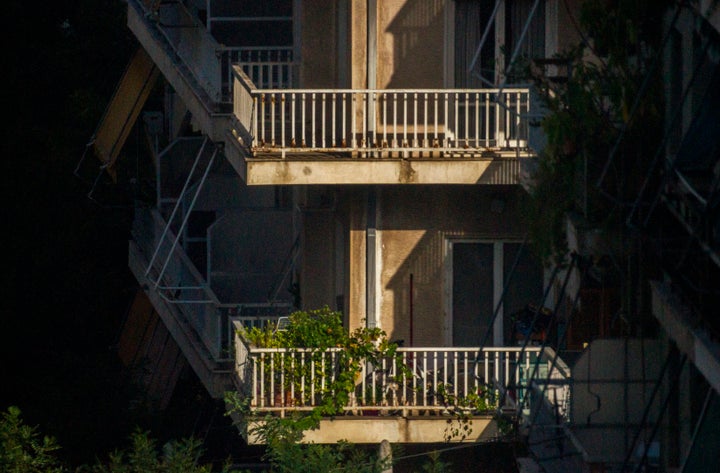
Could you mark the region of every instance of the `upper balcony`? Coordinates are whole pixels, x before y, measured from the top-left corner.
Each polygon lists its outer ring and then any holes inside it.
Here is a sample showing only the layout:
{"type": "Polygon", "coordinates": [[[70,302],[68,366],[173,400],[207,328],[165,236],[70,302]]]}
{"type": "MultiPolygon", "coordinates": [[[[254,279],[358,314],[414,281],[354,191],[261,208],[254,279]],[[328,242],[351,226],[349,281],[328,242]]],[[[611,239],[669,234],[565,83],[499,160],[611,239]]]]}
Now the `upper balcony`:
{"type": "Polygon", "coordinates": [[[528,88],[484,89],[411,89],[403,90],[381,89],[258,89],[244,72],[242,65],[236,65],[234,71],[233,100],[235,144],[242,150],[247,166],[247,183],[251,185],[334,184],[518,184],[519,159],[534,156],[528,145],[529,132],[530,96],[528,88]]]}
{"type": "Polygon", "coordinates": [[[214,141],[226,143],[225,154],[240,175],[251,185],[338,184],[518,184],[519,160],[535,155],[528,144],[532,103],[528,88],[480,89],[388,89],[366,90],[338,89],[296,89],[301,65],[292,47],[229,47],[216,41],[201,21],[180,2],[163,3],[151,8],[139,0],[128,0],[128,24],[154,63],[193,116],[193,123],[214,141]]]}

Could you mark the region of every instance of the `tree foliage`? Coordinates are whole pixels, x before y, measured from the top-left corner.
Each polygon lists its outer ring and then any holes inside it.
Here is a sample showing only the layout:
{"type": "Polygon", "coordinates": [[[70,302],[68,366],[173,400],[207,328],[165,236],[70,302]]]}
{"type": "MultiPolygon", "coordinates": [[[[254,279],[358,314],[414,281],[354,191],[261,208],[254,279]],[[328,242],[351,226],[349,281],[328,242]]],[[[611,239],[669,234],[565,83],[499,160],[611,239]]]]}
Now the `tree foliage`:
{"type": "Polygon", "coordinates": [[[559,262],[567,252],[564,237],[564,217],[569,212],[575,212],[602,226],[610,226],[616,204],[633,197],[625,195],[629,189],[636,189],[646,169],[648,159],[662,129],[662,84],[656,68],[656,57],[661,54],[659,41],[661,20],[669,0],[626,2],[587,0],[581,6],[578,27],[582,42],[554,57],[558,63],[567,65],[568,75],[562,82],[546,74],[544,69],[529,67],[527,73],[534,82],[547,111],[540,124],[548,141],[534,176],[530,209],[534,215],[531,233],[537,253],[546,262],[559,262]],[[597,186],[600,176],[604,176],[602,186],[597,186]]]}
{"type": "Polygon", "coordinates": [[[59,447],[54,438],[41,435],[36,427],[26,425],[22,419],[20,409],[15,406],[11,406],[2,415],[0,422],[0,471],[11,473],[61,473],[63,469],[55,455],[59,447]]]}
{"type": "MultiPolygon", "coordinates": [[[[240,473],[231,469],[229,460],[220,470],[213,470],[213,465],[198,462],[203,453],[201,441],[191,438],[171,441],[160,447],[147,431],[137,430],[130,436],[130,446],[125,450],[116,450],[105,460],[97,460],[95,464],[78,466],[74,471],[92,473],[209,473],[213,471],[220,471],[224,473],[240,473]]],[[[21,417],[21,410],[15,406],[10,406],[0,419],[0,471],[7,473],[66,473],[73,470],[61,464],[55,454],[61,448],[53,437],[42,436],[36,427],[27,426],[21,417]]]]}
{"type": "MultiPolygon", "coordinates": [[[[288,384],[299,383],[303,380],[315,380],[313,390],[306,390],[305,396],[315,393],[316,399],[302,398],[293,401],[302,403],[311,402],[316,405],[303,423],[310,428],[318,423],[321,417],[340,414],[350,403],[364,365],[380,366],[384,362],[393,361],[398,370],[395,377],[411,376],[409,368],[405,366],[395,344],[389,341],[385,332],[378,328],[360,327],[350,332],[343,326],[341,313],[325,307],[315,310],[294,312],[289,316],[290,322],[286,330],[276,330],[272,325],[261,328],[242,329],[240,336],[252,344],[259,347],[288,349],[291,354],[304,349],[304,363],[296,362],[297,357],[276,355],[264,358],[262,362],[267,365],[264,371],[268,377],[273,371],[270,366],[281,367],[283,378],[288,384]],[[323,357],[329,348],[337,350],[332,363],[323,363],[323,357]]],[[[302,395],[298,388],[295,395],[302,395]]]]}

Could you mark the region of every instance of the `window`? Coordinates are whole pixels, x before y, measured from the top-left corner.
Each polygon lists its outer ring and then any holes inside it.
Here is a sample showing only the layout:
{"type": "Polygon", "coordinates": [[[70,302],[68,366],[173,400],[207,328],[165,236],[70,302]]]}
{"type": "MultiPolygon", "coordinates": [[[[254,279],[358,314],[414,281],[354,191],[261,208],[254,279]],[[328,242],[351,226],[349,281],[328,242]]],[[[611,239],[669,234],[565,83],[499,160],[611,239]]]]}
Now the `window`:
{"type": "Polygon", "coordinates": [[[519,78],[513,72],[512,67],[509,63],[519,43],[520,47],[514,64],[522,64],[524,60],[545,57],[545,14],[544,1],[540,1],[532,14],[535,0],[515,0],[506,3],[505,28],[505,52],[508,78],[507,83],[519,82],[519,78]],[[527,25],[527,30],[522,41],[520,39],[527,25]]]}
{"type": "MultiPolygon", "coordinates": [[[[495,83],[498,71],[496,50],[501,49],[505,57],[505,64],[508,64],[517,46],[519,46],[516,65],[529,58],[545,58],[545,2],[533,0],[514,0],[510,2],[500,2],[496,0],[454,0],[454,29],[452,69],[454,88],[481,88],[495,83]],[[499,35],[501,43],[497,44],[499,35]]],[[[507,71],[509,84],[518,81],[511,71],[507,71]]]]}
{"type": "Polygon", "coordinates": [[[485,343],[490,346],[501,346],[510,342],[512,325],[509,317],[530,303],[538,303],[542,295],[542,268],[526,246],[521,253],[522,243],[503,241],[449,241],[451,272],[451,342],[453,346],[480,346],[488,330],[493,331],[485,343]],[[495,325],[491,327],[494,310],[501,303],[495,325]],[[507,287],[503,298],[503,288],[507,287]]]}
{"type": "Polygon", "coordinates": [[[454,88],[483,88],[483,82],[478,75],[485,79],[485,87],[489,83],[493,83],[495,75],[495,30],[494,23],[490,23],[490,29],[487,33],[481,49],[478,53],[484,30],[487,25],[495,6],[495,0],[455,0],[454,61],[454,88]]]}

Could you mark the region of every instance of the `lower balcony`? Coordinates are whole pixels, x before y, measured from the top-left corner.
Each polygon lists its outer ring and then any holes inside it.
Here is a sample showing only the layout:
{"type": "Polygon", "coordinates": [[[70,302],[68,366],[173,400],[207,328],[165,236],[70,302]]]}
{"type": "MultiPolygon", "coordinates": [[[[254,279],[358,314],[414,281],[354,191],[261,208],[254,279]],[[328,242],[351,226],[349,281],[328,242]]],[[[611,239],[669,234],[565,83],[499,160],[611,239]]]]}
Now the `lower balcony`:
{"type": "Polygon", "coordinates": [[[528,414],[532,411],[528,395],[531,389],[542,389],[542,402],[535,395],[535,401],[550,405],[560,418],[569,417],[570,383],[569,371],[552,349],[538,346],[485,348],[473,347],[398,348],[395,356],[374,361],[358,360],[359,369],[353,376],[352,388],[346,392],[334,392],[333,383],[349,370],[347,359],[341,356],[342,348],[322,350],[251,347],[239,334],[240,321],[236,321],[235,352],[235,384],[240,395],[249,405],[249,415],[243,420],[249,444],[263,443],[252,431],[269,415],[284,417],[299,412],[309,412],[324,404],[327,395],[343,401],[338,413],[321,419],[319,428],[305,432],[303,442],[330,443],[345,440],[355,443],[378,443],[384,439],[392,443],[431,443],[453,441],[475,442],[502,436],[497,420],[502,415],[528,414]]]}

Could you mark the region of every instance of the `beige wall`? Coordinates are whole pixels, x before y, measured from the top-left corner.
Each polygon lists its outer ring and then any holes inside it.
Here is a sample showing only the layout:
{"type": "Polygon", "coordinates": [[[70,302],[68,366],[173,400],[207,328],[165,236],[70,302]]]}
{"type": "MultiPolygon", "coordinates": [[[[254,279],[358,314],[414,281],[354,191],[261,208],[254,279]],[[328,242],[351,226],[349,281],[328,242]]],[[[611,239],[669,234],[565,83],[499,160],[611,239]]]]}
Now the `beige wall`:
{"type": "Polygon", "coordinates": [[[444,330],[448,302],[445,289],[449,283],[446,273],[445,250],[448,239],[461,238],[495,239],[508,238],[523,238],[523,228],[517,206],[520,194],[519,190],[502,187],[461,186],[445,187],[422,186],[417,188],[391,187],[383,189],[380,198],[381,217],[379,225],[381,240],[381,325],[392,339],[403,339],[409,344],[411,337],[413,346],[443,346],[448,335],[444,330]],[[491,210],[492,201],[499,199],[504,202],[503,212],[497,213],[491,210]],[[410,277],[412,273],[412,303],[413,337],[410,336],[410,277]]]}
{"type": "Polygon", "coordinates": [[[377,88],[438,88],[443,86],[444,66],[445,0],[378,0],[378,51],[377,88]]]}
{"type": "MultiPolygon", "coordinates": [[[[379,323],[391,339],[402,339],[416,346],[445,345],[444,318],[448,303],[446,295],[445,250],[448,239],[460,238],[479,239],[522,239],[524,233],[518,204],[523,192],[519,188],[499,186],[385,186],[378,190],[378,212],[377,216],[379,296],[377,300],[379,323]],[[410,337],[410,277],[412,273],[412,315],[414,330],[410,337]],[[499,200],[505,204],[500,213],[491,209],[492,202],[499,200]]],[[[346,251],[340,252],[340,257],[347,256],[345,292],[346,320],[350,329],[362,325],[366,315],[366,219],[368,191],[366,187],[346,188],[339,193],[335,217],[342,221],[346,233],[346,251]]],[[[313,269],[306,269],[303,284],[315,286],[302,291],[309,296],[303,300],[305,308],[314,308],[309,302],[334,299],[329,276],[333,267],[333,258],[339,255],[332,248],[330,235],[324,235],[325,241],[316,240],[312,248],[304,248],[304,266],[315,265],[313,269]]],[[[306,236],[315,231],[306,227],[306,236]]],[[[318,231],[315,235],[320,236],[328,232],[318,231]]],[[[306,219],[307,226],[312,220],[306,219]]]]}
{"type": "MultiPolygon", "coordinates": [[[[442,87],[443,80],[445,4],[447,0],[377,0],[377,67],[376,82],[377,88],[427,88],[442,87]]],[[[351,27],[349,42],[351,46],[351,87],[364,89],[367,85],[367,14],[366,1],[352,1],[350,7],[350,23],[351,27]]]]}

